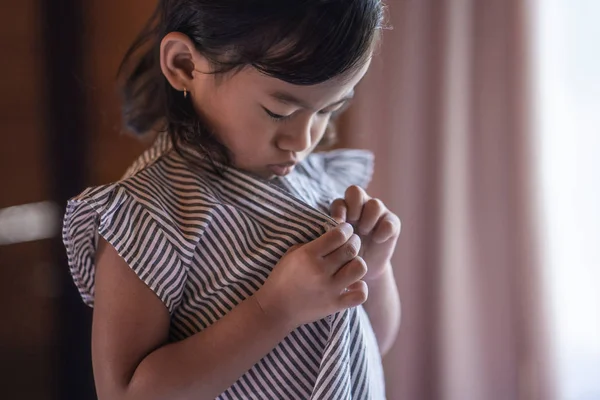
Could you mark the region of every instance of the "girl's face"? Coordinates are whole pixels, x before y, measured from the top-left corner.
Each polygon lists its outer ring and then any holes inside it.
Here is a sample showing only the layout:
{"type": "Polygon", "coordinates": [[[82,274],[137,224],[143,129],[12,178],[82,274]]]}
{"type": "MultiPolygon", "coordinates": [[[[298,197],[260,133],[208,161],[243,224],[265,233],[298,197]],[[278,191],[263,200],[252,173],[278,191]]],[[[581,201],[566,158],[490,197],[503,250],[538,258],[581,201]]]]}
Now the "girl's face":
{"type": "Polygon", "coordinates": [[[213,130],[216,136],[231,152],[234,166],[266,179],[289,174],[295,165],[306,157],[317,146],[324,134],[331,115],[346,105],[353,96],[354,88],[363,77],[368,69],[370,60],[359,70],[350,72],[342,79],[334,79],[314,86],[297,86],[262,74],[255,69],[249,67],[235,73],[220,77],[199,72],[196,67],[192,73],[192,79],[187,82],[187,89],[196,110],[213,130]]]}

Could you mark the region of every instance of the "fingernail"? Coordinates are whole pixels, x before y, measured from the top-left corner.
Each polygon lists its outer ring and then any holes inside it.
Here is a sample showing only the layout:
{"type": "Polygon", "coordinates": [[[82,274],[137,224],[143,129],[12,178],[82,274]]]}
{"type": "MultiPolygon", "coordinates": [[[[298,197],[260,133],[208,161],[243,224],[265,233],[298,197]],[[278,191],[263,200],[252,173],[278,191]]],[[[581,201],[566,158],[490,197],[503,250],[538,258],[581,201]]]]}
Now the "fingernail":
{"type": "Polygon", "coordinates": [[[345,235],[348,236],[352,235],[354,231],[353,226],[348,223],[345,222],[339,225],[340,228],[345,235]]]}
{"type": "Polygon", "coordinates": [[[377,237],[373,237],[373,241],[377,244],[381,244],[387,241],[388,239],[387,237],[383,237],[379,236],[377,237]]]}

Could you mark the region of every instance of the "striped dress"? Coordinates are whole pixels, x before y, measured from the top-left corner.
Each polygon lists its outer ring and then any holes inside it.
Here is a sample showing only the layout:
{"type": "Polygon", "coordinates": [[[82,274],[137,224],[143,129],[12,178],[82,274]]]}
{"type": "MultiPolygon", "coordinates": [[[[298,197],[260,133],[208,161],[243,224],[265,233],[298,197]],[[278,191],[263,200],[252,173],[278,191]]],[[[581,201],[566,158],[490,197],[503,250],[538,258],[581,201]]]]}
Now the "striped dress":
{"type": "MultiPolygon", "coordinates": [[[[138,276],[164,303],[171,315],[170,341],[178,341],[206,329],[261,287],[278,261],[292,245],[313,241],[337,223],[328,216],[328,208],[332,200],[343,195],[346,188],[354,183],[365,188],[371,177],[373,168],[373,154],[360,150],[342,150],[311,154],[286,177],[265,181],[231,168],[219,176],[207,162],[192,168],[173,147],[168,136],[163,134],[132,166],[119,182],[91,188],[69,201],[64,221],[63,235],[72,276],[84,302],[90,306],[94,304],[94,260],[99,234],[110,243],[138,276]]],[[[217,399],[311,399],[316,400],[385,399],[381,361],[374,333],[363,307],[359,306],[297,328],[221,395],[217,399]]]]}

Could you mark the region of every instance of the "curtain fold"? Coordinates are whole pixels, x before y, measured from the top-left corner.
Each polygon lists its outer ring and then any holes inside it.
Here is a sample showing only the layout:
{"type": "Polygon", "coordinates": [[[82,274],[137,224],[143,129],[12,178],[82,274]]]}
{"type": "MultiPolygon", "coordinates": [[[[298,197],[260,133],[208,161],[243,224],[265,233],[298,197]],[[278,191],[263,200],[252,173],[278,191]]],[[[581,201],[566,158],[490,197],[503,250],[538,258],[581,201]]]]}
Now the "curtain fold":
{"type": "Polygon", "coordinates": [[[388,5],[389,26],[367,77],[359,87],[354,105],[340,122],[341,146],[368,148],[376,152],[376,174],[369,193],[383,199],[403,220],[403,230],[394,263],[402,301],[403,316],[399,339],[385,362],[389,399],[438,399],[461,400],[552,399],[554,393],[549,377],[544,311],[531,193],[532,147],[528,126],[527,3],[517,0],[435,0],[401,1],[389,0],[388,5]]]}

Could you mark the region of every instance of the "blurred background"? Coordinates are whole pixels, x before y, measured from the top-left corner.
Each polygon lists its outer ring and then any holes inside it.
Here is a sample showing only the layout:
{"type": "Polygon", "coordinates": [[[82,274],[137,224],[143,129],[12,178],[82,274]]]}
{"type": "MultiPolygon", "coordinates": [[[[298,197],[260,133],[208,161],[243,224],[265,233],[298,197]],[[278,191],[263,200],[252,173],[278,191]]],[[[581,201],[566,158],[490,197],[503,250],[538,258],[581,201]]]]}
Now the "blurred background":
{"type": "MultiPolygon", "coordinates": [[[[356,101],[340,122],[340,146],[368,148],[377,154],[377,167],[370,193],[383,199],[403,219],[403,232],[394,264],[403,304],[403,319],[399,339],[385,361],[389,399],[511,400],[516,399],[600,400],[600,93],[600,0],[388,0],[389,25],[371,70],[359,88],[356,101]]],[[[66,201],[86,187],[116,180],[147,145],[122,133],[115,76],[121,57],[154,8],[154,0],[1,0],[0,5],[0,89],[0,118],[4,130],[0,147],[0,399],[94,399],[89,343],[91,310],[84,307],[70,278],[60,235],[62,215],[66,201]]]]}

